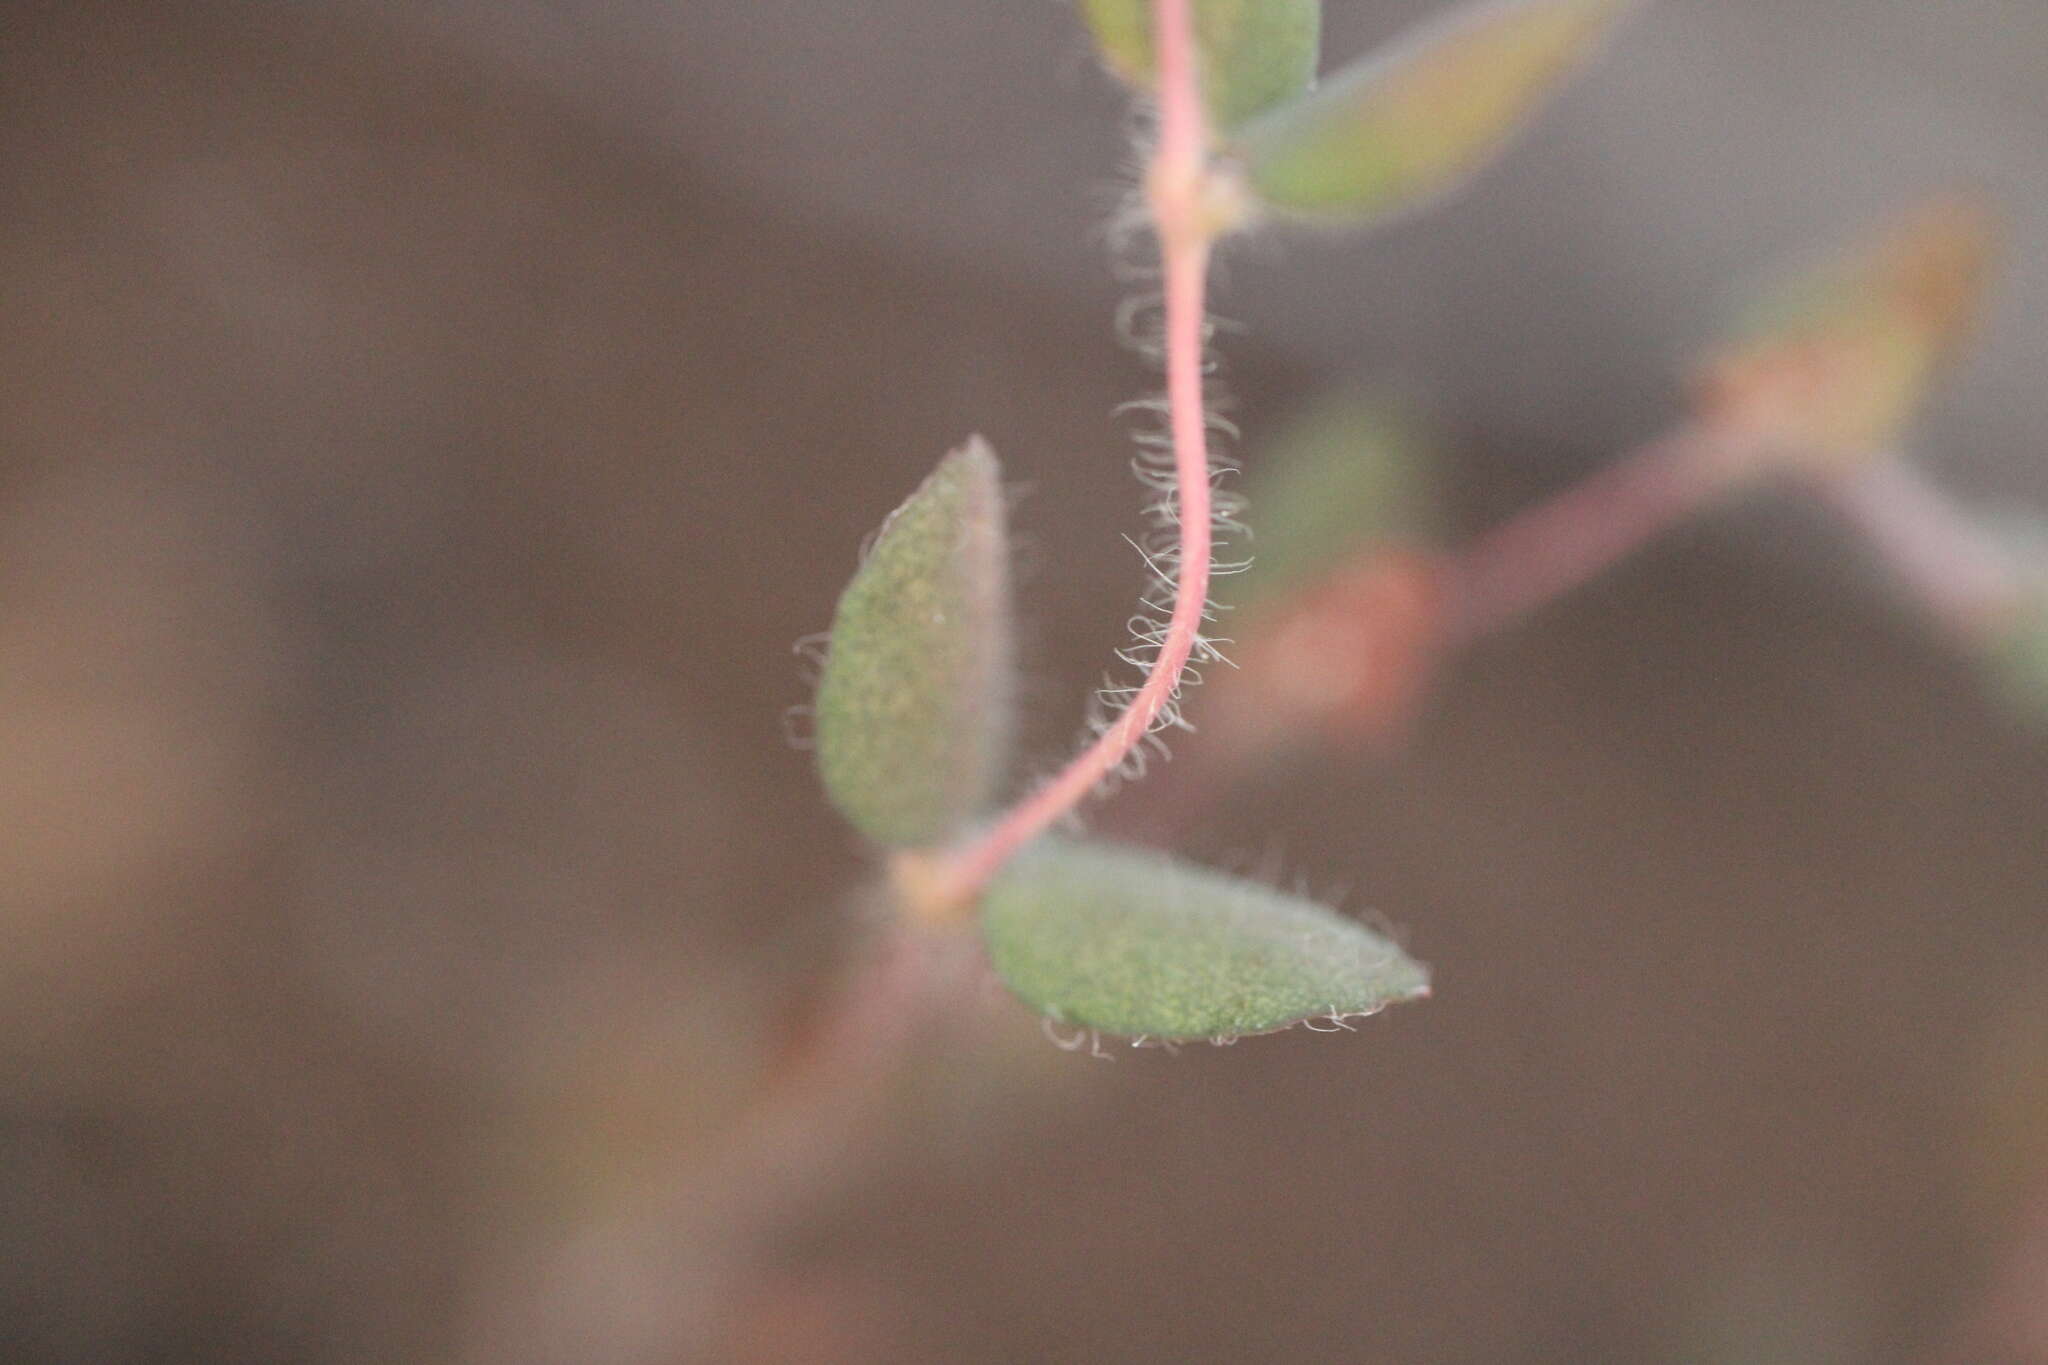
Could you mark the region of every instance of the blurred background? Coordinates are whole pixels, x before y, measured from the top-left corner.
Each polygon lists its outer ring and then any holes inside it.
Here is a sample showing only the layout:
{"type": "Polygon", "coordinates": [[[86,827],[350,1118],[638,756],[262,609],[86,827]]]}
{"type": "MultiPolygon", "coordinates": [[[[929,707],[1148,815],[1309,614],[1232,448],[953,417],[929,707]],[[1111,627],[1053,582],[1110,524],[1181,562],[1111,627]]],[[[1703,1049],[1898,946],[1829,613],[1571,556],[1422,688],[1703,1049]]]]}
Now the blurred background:
{"type": "MultiPolygon", "coordinates": [[[[1064,3],[591,0],[7,3],[0,25],[0,1356],[25,1362],[158,1360],[1836,1362],[2048,1360],[2048,1221],[2048,954],[2043,745],[1897,594],[1866,547],[1817,504],[1759,495],[1681,528],[1615,573],[1452,662],[1401,755],[1335,751],[1222,791],[1178,845],[1204,862],[1276,865],[1390,919],[1437,972],[1437,998],[1335,1039],[1292,1033],[1230,1049],[1069,1056],[997,993],[927,1035],[816,1195],[745,1235],[693,1216],[687,1174],[729,1129],[854,938],[863,861],[782,728],[807,691],[790,642],[823,627],[864,537],[950,445],[984,432],[1021,488],[1031,772],[1060,761],[1138,592],[1136,489],[1114,407],[1155,383],[1110,321],[1124,296],[1103,225],[1129,183],[1129,116],[1064,3]]],[[[1973,500],[2048,507],[2048,176],[2048,13],[2034,0],[1664,0],[1468,195],[1368,239],[1277,234],[1228,255],[1218,304],[1245,449],[1312,394],[1361,377],[1419,395],[1448,434],[1457,524],[1480,529],[1673,421],[1683,365],[1750,280],[1934,187],[1975,181],[2007,211],[2009,259],[1977,347],[1942,392],[1915,445],[1932,477],[1973,500]]],[[[1421,0],[1330,0],[1326,60],[1340,62],[1433,9],[1421,0]]]]}

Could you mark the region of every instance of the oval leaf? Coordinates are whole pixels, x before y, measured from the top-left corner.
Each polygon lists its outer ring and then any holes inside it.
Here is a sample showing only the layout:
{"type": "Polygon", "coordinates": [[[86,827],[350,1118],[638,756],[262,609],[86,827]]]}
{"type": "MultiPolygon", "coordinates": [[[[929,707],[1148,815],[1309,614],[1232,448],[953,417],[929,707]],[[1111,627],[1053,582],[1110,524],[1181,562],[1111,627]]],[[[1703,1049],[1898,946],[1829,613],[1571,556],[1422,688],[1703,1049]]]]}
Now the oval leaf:
{"type": "Polygon", "coordinates": [[[1996,240],[1993,218],[1983,205],[1968,197],[1947,196],[1928,202],[1874,237],[1798,274],[1769,294],[1700,368],[1694,399],[1706,418],[1763,437],[1776,455],[1832,471],[1890,450],[1915,413],[1935,372],[1964,336],[1978,311],[1996,240]]]}
{"type": "Polygon", "coordinates": [[[1635,0],[1510,0],[1464,8],[1327,80],[1314,94],[1248,124],[1234,148],[1255,197],[1279,212],[1340,223],[1372,222],[1426,203],[1456,188],[1499,153],[1551,93],[1586,60],[1635,0]]]}
{"type": "Polygon", "coordinates": [[[987,889],[981,908],[982,930],[993,967],[1015,994],[1054,1020],[1117,1035],[1165,1040],[1218,1039],[1271,1031],[1309,1020],[1361,1016],[1428,993],[1428,972],[1392,942],[1320,905],[1149,851],[1049,838],[1018,856],[987,889]]]}
{"type": "MultiPolygon", "coordinates": [[[[1314,82],[1320,41],[1321,0],[1195,0],[1192,14],[1205,102],[1216,127],[1227,130],[1306,91],[1314,82]]],[[[1150,90],[1155,82],[1151,0],[1081,0],[1081,8],[1106,64],[1119,76],[1140,89],[1150,90]]]]}
{"type": "Polygon", "coordinates": [[[986,443],[976,438],[950,456],[888,520],[838,604],[817,697],[817,753],[823,783],[834,804],[868,839],[893,847],[920,847],[938,842],[989,806],[1002,779],[1012,731],[1013,678],[1007,542],[997,460],[986,443]]]}

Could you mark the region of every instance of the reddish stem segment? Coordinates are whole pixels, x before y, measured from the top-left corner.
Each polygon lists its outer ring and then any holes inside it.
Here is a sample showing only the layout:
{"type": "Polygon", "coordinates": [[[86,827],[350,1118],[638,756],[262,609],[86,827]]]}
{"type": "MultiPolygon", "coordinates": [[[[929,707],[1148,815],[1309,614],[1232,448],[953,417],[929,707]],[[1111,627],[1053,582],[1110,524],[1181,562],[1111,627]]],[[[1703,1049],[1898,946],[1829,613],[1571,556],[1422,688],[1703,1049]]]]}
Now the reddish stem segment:
{"type": "Polygon", "coordinates": [[[1462,644],[1499,628],[1520,615],[1584,583],[1730,485],[1727,439],[1710,428],[1686,424],[1615,462],[1570,489],[1516,515],[1471,543],[1455,560],[1447,637],[1462,644]]]}
{"type": "Polygon", "coordinates": [[[1164,273],[1165,355],[1169,419],[1176,473],[1176,515],[1180,533],[1175,602],[1157,657],[1131,705],[1062,771],[946,864],[947,897],[956,905],[971,900],[1011,856],[1078,805],[1131,754],[1174,703],[1187,664],[1200,638],[1211,570],[1211,489],[1202,379],[1206,280],[1213,232],[1208,196],[1209,135],[1198,88],[1189,0],[1154,0],[1159,110],[1158,139],[1147,187],[1164,273]]]}

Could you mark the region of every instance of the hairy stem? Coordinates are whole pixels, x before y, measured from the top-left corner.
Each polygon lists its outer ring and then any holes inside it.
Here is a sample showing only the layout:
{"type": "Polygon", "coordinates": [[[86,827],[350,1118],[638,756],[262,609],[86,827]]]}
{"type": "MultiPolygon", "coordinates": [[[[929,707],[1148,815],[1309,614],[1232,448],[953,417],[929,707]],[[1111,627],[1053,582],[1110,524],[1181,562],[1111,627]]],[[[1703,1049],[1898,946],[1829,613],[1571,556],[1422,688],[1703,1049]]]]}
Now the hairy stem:
{"type": "Polygon", "coordinates": [[[1180,534],[1174,607],[1153,664],[1131,704],[1068,766],[945,863],[945,901],[952,906],[966,905],[1013,854],[1077,806],[1122,763],[1170,711],[1187,664],[1200,641],[1212,564],[1211,489],[1203,390],[1204,313],[1208,263],[1217,226],[1209,177],[1209,132],[1200,97],[1189,0],[1154,0],[1159,116],[1157,142],[1145,186],[1161,257],[1165,301],[1165,361],[1169,420],[1176,476],[1175,513],[1180,534]]]}

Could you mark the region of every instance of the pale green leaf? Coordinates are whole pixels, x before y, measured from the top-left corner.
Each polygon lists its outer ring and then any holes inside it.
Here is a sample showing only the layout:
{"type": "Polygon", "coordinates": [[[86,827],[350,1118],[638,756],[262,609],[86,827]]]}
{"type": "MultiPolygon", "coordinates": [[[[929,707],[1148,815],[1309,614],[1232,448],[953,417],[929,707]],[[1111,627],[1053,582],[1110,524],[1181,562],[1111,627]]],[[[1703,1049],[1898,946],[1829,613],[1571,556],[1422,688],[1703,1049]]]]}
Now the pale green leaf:
{"type": "Polygon", "coordinates": [[[1316,1020],[1340,1020],[1428,994],[1428,972],[1392,941],[1315,903],[1147,850],[1050,838],[1019,855],[988,888],[981,906],[982,929],[992,966],[1013,992],[1054,1021],[1116,1035],[1166,1040],[1234,1038],[1316,1020]]]}
{"type": "Polygon", "coordinates": [[[996,457],[978,437],[946,458],[918,491],[890,516],[838,604],[816,703],[818,763],[827,794],[844,815],[871,841],[893,847],[920,847],[938,842],[989,807],[1004,775],[1012,731],[1013,667],[1005,516],[996,457]]]}
{"type": "Polygon", "coordinates": [[[2030,725],[2048,728],[2048,520],[2023,513],[2010,512],[1984,519],[1983,528],[2010,578],[2005,601],[1983,622],[1983,655],[2000,696],[2030,725]]]}
{"type": "Polygon", "coordinates": [[[1987,647],[1987,658],[2000,694],[2029,724],[2048,727],[2048,589],[2030,596],[1987,647]]]}

